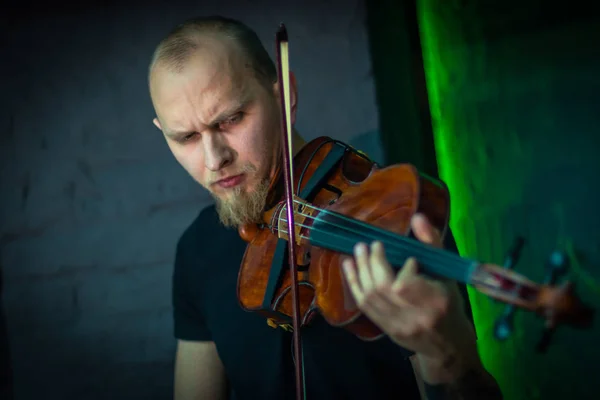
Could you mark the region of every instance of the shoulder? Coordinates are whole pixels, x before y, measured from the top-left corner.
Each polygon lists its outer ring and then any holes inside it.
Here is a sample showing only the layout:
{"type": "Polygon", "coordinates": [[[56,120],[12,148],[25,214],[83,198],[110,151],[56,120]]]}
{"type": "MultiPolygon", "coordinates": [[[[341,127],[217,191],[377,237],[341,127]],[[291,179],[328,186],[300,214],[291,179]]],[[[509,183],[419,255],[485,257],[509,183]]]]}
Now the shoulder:
{"type": "Polygon", "coordinates": [[[233,248],[238,249],[234,245],[242,241],[238,233],[237,229],[226,227],[220,222],[219,217],[214,204],[201,209],[196,217],[184,231],[181,235],[177,242],[175,266],[176,273],[182,269],[186,270],[191,269],[196,272],[202,270],[204,264],[209,263],[221,262],[225,260],[230,256],[237,255],[230,252],[233,248]]]}
{"type": "Polygon", "coordinates": [[[206,274],[210,272],[209,250],[218,245],[218,241],[213,241],[213,233],[220,229],[214,206],[208,206],[201,210],[186,228],[178,239],[172,281],[172,297],[175,338],[193,341],[206,341],[211,340],[211,333],[206,323],[206,296],[210,295],[210,288],[211,278],[206,274]]]}
{"type": "Polygon", "coordinates": [[[202,238],[205,232],[218,230],[220,225],[218,219],[217,213],[214,204],[212,204],[200,210],[198,214],[182,233],[177,242],[177,253],[185,252],[197,247],[202,242],[202,238]]]}
{"type": "Polygon", "coordinates": [[[210,205],[200,210],[194,219],[185,229],[177,241],[174,268],[175,275],[188,275],[191,270],[197,271],[203,264],[202,260],[207,256],[209,251],[215,247],[215,243],[220,243],[214,240],[219,236],[219,232],[225,229],[219,222],[217,213],[214,205],[210,205]]]}

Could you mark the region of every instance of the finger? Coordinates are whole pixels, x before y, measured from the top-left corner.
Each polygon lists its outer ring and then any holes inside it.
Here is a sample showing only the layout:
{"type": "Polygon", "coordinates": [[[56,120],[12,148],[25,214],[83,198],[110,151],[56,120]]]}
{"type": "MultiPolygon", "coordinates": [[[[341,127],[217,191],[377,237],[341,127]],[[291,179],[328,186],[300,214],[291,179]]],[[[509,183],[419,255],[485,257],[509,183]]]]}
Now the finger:
{"type": "Polygon", "coordinates": [[[395,284],[398,284],[398,282],[410,281],[410,280],[415,278],[418,274],[418,265],[417,261],[415,257],[409,257],[405,262],[403,266],[400,270],[398,274],[396,279],[395,284]]]}
{"type": "Polygon", "coordinates": [[[372,278],[374,286],[379,290],[390,290],[394,280],[394,278],[391,267],[385,255],[385,250],[383,245],[380,241],[376,241],[371,244],[371,248],[369,260],[372,278]]]}
{"type": "Polygon", "coordinates": [[[364,243],[358,243],[354,248],[355,263],[359,281],[363,292],[370,292],[373,288],[373,284],[370,270],[369,261],[369,253],[367,245],[364,243]]]}
{"type": "Polygon", "coordinates": [[[347,258],[342,261],[342,266],[347,283],[356,303],[361,304],[364,300],[364,295],[357,275],[355,261],[351,258],[347,258]]]}
{"type": "Polygon", "coordinates": [[[372,243],[371,248],[370,260],[373,279],[374,284],[381,299],[381,301],[377,304],[381,314],[385,315],[386,318],[397,319],[404,313],[404,308],[408,305],[403,298],[397,295],[393,288],[396,279],[391,266],[385,255],[385,250],[384,245],[377,241],[372,243]]]}
{"type": "Polygon", "coordinates": [[[418,292],[420,285],[416,285],[419,279],[418,272],[418,265],[416,259],[413,257],[409,257],[406,261],[393,283],[391,290],[396,300],[406,304],[406,303],[415,304],[419,297],[418,292]]]}
{"type": "Polygon", "coordinates": [[[377,289],[373,280],[373,265],[371,264],[371,260],[369,248],[365,243],[359,243],[355,248],[355,261],[358,277],[362,291],[362,301],[360,301],[359,306],[365,313],[369,313],[371,315],[382,315],[389,307],[389,305],[377,289]]]}
{"type": "Polygon", "coordinates": [[[342,261],[342,266],[347,284],[358,307],[373,320],[384,320],[393,315],[394,308],[388,303],[384,297],[374,292],[366,292],[361,284],[356,263],[353,259],[348,258],[342,261]]]}
{"type": "Polygon", "coordinates": [[[398,318],[403,309],[406,304],[396,296],[392,289],[395,278],[391,267],[385,255],[384,245],[380,241],[376,241],[371,244],[369,260],[374,288],[376,292],[376,296],[372,296],[370,300],[374,309],[384,318],[398,318]]]}
{"type": "Polygon", "coordinates": [[[416,259],[410,256],[406,261],[396,277],[392,285],[392,293],[394,293],[396,300],[405,303],[414,303],[411,299],[411,282],[417,277],[418,271],[418,265],[416,259]]]}
{"type": "Polygon", "coordinates": [[[417,239],[423,242],[433,245],[437,247],[442,247],[442,242],[440,233],[428,220],[423,214],[414,214],[411,220],[411,226],[415,235],[417,239]]]}

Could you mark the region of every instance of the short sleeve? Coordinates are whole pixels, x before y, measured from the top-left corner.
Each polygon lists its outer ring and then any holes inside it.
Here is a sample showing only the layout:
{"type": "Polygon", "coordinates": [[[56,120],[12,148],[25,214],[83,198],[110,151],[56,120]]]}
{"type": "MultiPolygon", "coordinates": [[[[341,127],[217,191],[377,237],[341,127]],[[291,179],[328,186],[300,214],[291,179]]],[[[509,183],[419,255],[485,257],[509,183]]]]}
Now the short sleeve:
{"type": "Polygon", "coordinates": [[[188,230],[179,240],[176,251],[172,285],[172,297],[174,328],[174,335],[177,339],[195,341],[208,341],[212,340],[210,331],[203,316],[199,302],[198,297],[192,294],[198,291],[191,291],[190,284],[199,280],[194,278],[192,271],[200,269],[195,264],[199,261],[191,256],[192,252],[189,246],[193,241],[186,240],[191,232],[188,230]]]}
{"type": "MultiPolygon", "coordinates": [[[[464,300],[465,307],[465,311],[470,322],[474,325],[474,320],[472,310],[468,293],[466,285],[462,283],[458,283],[459,290],[464,300]]],[[[458,248],[452,233],[449,228],[444,238],[444,248],[454,253],[459,254],[458,248]]]]}

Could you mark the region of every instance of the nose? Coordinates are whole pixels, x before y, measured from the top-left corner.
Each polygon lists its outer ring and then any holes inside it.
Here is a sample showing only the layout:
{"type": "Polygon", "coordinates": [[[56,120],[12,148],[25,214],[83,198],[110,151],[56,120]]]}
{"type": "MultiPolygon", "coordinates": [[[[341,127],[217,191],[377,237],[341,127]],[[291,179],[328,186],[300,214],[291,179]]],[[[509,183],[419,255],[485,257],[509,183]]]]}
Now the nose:
{"type": "Polygon", "coordinates": [[[208,169],[212,171],[217,171],[232,163],[233,154],[222,134],[218,133],[212,133],[205,136],[203,140],[205,159],[205,164],[208,169]]]}

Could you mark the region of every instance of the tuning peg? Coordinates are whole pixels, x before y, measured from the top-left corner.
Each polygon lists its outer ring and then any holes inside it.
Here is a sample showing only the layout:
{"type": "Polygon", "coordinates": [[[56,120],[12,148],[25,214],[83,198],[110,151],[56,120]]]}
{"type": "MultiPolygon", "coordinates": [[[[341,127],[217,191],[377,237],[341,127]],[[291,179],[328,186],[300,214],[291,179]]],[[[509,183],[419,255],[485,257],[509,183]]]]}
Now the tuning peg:
{"type": "MultiPolygon", "coordinates": [[[[494,327],[494,334],[497,340],[506,340],[511,334],[513,330],[513,320],[516,309],[512,304],[507,304],[502,314],[497,320],[494,327]]],[[[523,238],[519,236],[515,240],[507,253],[505,257],[504,266],[507,269],[513,269],[518,262],[525,242],[523,238]]],[[[517,287],[513,290],[517,291],[521,288],[517,287]]]]}
{"type": "Polygon", "coordinates": [[[497,320],[494,327],[494,335],[497,340],[502,341],[506,340],[512,334],[513,328],[513,321],[515,310],[514,306],[510,305],[507,305],[503,313],[497,320]]]}
{"type": "Polygon", "coordinates": [[[549,285],[554,285],[557,279],[562,276],[567,272],[569,265],[569,261],[567,256],[562,252],[558,251],[554,251],[549,258],[546,268],[546,276],[545,283],[549,285]]]}
{"type": "Polygon", "coordinates": [[[521,254],[522,249],[524,245],[525,241],[523,237],[518,236],[513,243],[506,255],[504,263],[504,267],[508,269],[513,269],[516,264],[517,264],[521,254]]]}

